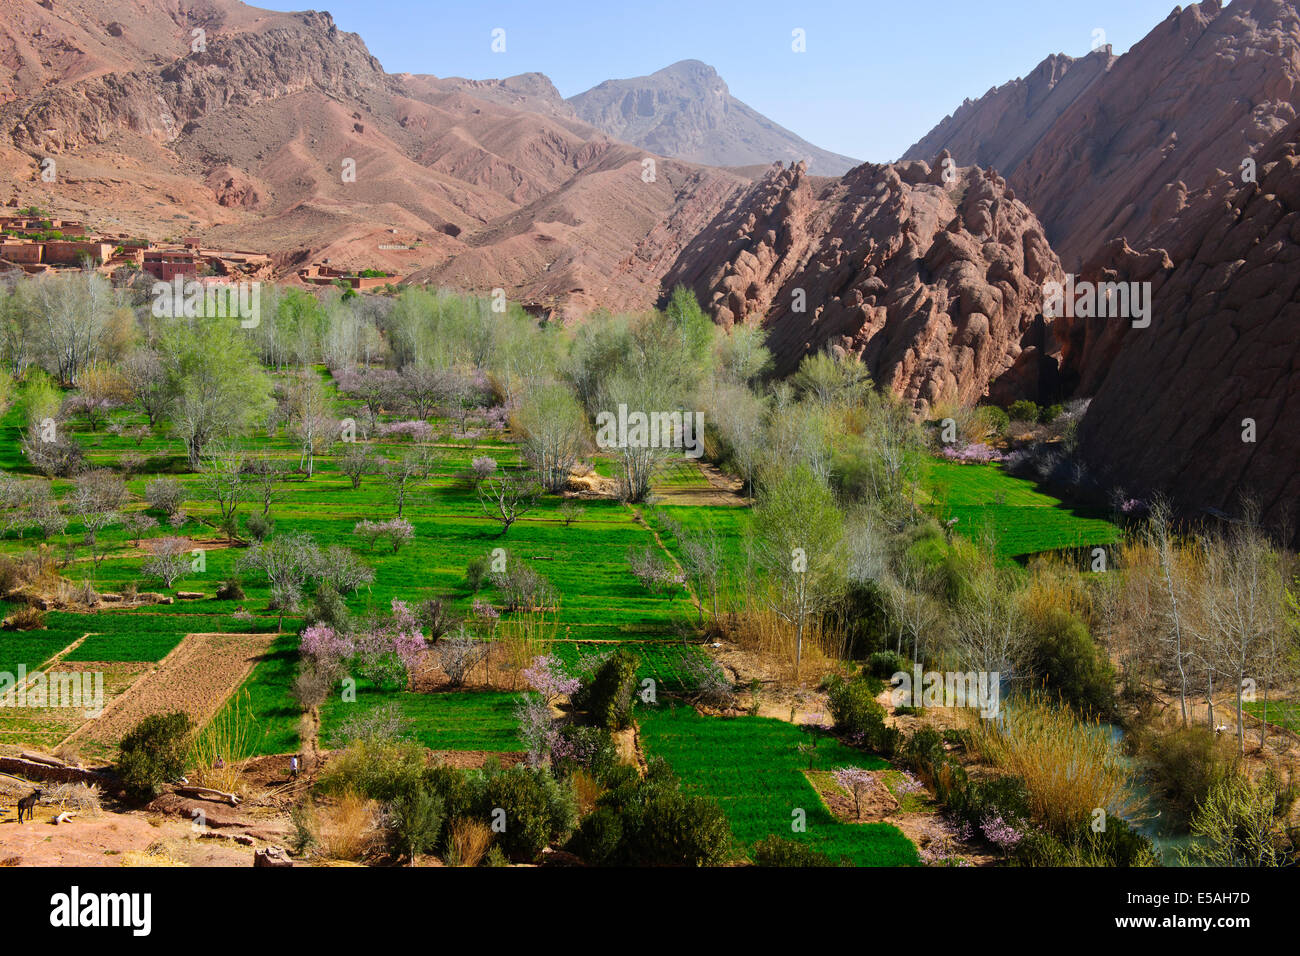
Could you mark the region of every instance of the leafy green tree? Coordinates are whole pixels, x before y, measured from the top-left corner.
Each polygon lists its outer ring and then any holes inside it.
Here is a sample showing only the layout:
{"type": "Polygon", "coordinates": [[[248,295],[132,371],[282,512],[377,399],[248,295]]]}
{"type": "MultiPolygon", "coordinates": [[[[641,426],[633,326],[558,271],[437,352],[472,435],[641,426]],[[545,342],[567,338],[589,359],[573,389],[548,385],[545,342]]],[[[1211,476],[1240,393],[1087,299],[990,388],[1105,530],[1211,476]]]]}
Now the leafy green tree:
{"type": "Polygon", "coordinates": [[[845,523],[828,485],[805,464],[797,464],[760,488],[753,524],[754,553],[758,564],[765,573],[770,609],[795,629],[795,676],[802,660],[803,644],[810,622],[838,599],[846,584],[847,559],[843,545],[845,523]]]}
{"type": "Polygon", "coordinates": [[[272,405],[270,379],[264,372],[236,320],[207,318],[192,323],[176,319],[164,331],[160,349],[165,367],[172,427],[185,443],[191,469],[198,469],[205,447],[212,441],[233,436],[263,419],[272,405]]]}

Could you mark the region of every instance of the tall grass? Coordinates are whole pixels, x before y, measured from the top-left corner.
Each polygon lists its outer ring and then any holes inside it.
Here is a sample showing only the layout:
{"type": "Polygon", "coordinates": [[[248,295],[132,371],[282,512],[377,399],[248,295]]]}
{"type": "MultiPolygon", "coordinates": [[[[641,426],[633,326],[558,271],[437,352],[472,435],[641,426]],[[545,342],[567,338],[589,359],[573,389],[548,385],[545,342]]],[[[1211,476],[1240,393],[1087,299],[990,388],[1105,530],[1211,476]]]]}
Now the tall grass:
{"type": "Polygon", "coordinates": [[[1106,731],[1097,721],[1078,718],[1070,709],[1053,703],[1045,694],[1037,693],[1003,703],[998,720],[980,720],[973,711],[967,714],[973,753],[997,768],[1025,779],[1033,819],[1061,835],[1092,819],[1095,808],[1103,808],[1107,813],[1130,817],[1137,808],[1124,759],[1106,731]]]}
{"type": "Polygon", "coordinates": [[[488,825],[480,821],[464,818],[458,818],[450,825],[445,860],[449,866],[468,867],[476,867],[487,852],[492,839],[492,832],[488,825]]]}
{"type": "Polygon", "coordinates": [[[557,600],[551,609],[538,609],[517,612],[502,619],[497,631],[497,639],[502,650],[498,676],[504,678],[510,689],[519,689],[522,685],[520,672],[531,664],[536,657],[546,655],[557,638],[559,627],[558,623],[559,605],[557,600]]]}
{"type": "Polygon", "coordinates": [[[294,821],[299,830],[299,842],[314,847],[316,854],[324,859],[356,862],[365,859],[380,847],[380,834],[377,827],[377,804],[353,790],[348,790],[341,795],[334,804],[326,806],[304,804],[295,815],[294,821]]]}
{"type": "MultiPolygon", "coordinates": [[[[752,605],[732,619],[730,638],[739,646],[759,656],[778,671],[784,679],[794,679],[796,659],[796,628],[770,609],[752,605]]],[[[816,680],[838,669],[838,664],[847,654],[847,636],[841,626],[827,625],[818,620],[809,620],[804,626],[802,650],[798,667],[799,680],[816,680]]]]}
{"type": "Polygon", "coordinates": [[[190,755],[199,785],[233,793],[239,785],[242,773],[251,757],[257,752],[260,737],[249,694],[247,690],[234,695],[193,742],[190,755]]]}

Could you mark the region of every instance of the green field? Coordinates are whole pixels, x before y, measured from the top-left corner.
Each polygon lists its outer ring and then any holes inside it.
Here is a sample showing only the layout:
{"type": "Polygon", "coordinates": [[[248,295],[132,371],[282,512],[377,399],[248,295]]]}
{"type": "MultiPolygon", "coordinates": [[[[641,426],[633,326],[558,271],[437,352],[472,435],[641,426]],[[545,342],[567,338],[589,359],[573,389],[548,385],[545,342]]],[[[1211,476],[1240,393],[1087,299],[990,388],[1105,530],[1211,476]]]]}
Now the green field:
{"type": "Polygon", "coordinates": [[[1102,511],[1068,507],[1056,498],[1038,489],[1034,482],[1007,474],[1000,465],[962,464],[932,458],[924,463],[923,482],[932,512],[942,521],[957,518],[954,531],[972,539],[990,530],[996,535],[998,553],[1003,557],[1020,559],[1042,552],[1110,544],[1118,540],[1118,529],[1102,511]]]}
{"type": "MultiPolygon", "coordinates": [[[[664,756],[688,788],[716,799],[729,820],[738,849],[743,855],[757,842],[770,834],[804,841],[834,859],[845,857],[860,866],[912,865],[918,861],[915,846],[895,827],[886,823],[854,824],[841,822],[827,809],[805,774],[809,759],[796,748],[810,739],[803,729],[782,720],[757,717],[711,718],[683,706],[639,710],[641,738],[648,755],[664,756]],[[803,811],[806,833],[791,830],[798,811],[803,811]]],[[[813,769],[828,770],[848,765],[877,769],[888,767],[886,760],[843,745],[830,736],[817,743],[813,769]]]]}

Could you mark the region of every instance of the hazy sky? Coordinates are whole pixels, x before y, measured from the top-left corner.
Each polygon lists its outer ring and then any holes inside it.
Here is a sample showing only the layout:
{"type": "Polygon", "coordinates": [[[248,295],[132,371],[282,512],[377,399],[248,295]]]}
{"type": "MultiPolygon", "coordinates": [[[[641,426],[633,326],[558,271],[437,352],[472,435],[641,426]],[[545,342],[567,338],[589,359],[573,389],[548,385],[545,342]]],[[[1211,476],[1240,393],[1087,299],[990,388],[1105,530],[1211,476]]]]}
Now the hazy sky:
{"type": "MultiPolygon", "coordinates": [[[[819,146],[863,160],[892,161],[962,102],[1029,71],[1049,53],[1087,54],[1099,29],[1117,54],[1125,51],[1172,11],[1172,0],[1090,0],[1086,3],[1063,3],[1058,0],[934,0],[882,3],[875,0],[750,0],[738,3],[709,0],[616,0],[577,2],[562,0],[475,0],[468,2],[429,2],[425,0],[329,0],[324,6],[343,30],[359,33],[387,70],[482,79],[535,71],[546,73],[566,97],[584,91],[604,79],[645,75],[680,59],[697,58],[715,67],[737,98],[819,146]],[[493,29],[505,29],[506,52],[491,52],[493,29]],[[792,52],[792,30],[805,30],[806,53],[792,52]]],[[[278,9],[301,9],[282,0],[263,0],[253,5],[278,9]]]]}

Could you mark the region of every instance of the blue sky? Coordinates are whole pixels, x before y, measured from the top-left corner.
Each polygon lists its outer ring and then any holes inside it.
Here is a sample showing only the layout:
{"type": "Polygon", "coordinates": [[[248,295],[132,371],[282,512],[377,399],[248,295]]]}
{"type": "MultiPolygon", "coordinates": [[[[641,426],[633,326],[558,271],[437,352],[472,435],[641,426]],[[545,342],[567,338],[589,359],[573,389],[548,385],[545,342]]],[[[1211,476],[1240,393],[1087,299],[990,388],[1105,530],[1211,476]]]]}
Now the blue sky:
{"type": "MultiPolygon", "coordinates": [[[[387,70],[484,79],[537,70],[548,75],[566,97],[609,79],[647,74],[680,59],[695,58],[714,66],[738,98],[817,145],[863,160],[892,161],[964,100],[1028,72],[1049,53],[1087,54],[1098,29],[1120,54],[1169,14],[1174,0],[1090,0],[1086,3],[1020,0],[877,2],[870,0],[750,0],[744,4],[711,0],[611,0],[578,3],[565,0],[473,0],[469,2],[428,2],[424,0],[330,0],[324,6],[343,30],[359,33],[387,70]],[[490,34],[497,27],[505,29],[506,52],[492,53],[490,34]],[[790,40],[796,27],[805,31],[807,51],[794,54],[790,40]]],[[[278,0],[253,4],[276,9],[303,9],[278,0]]]]}

